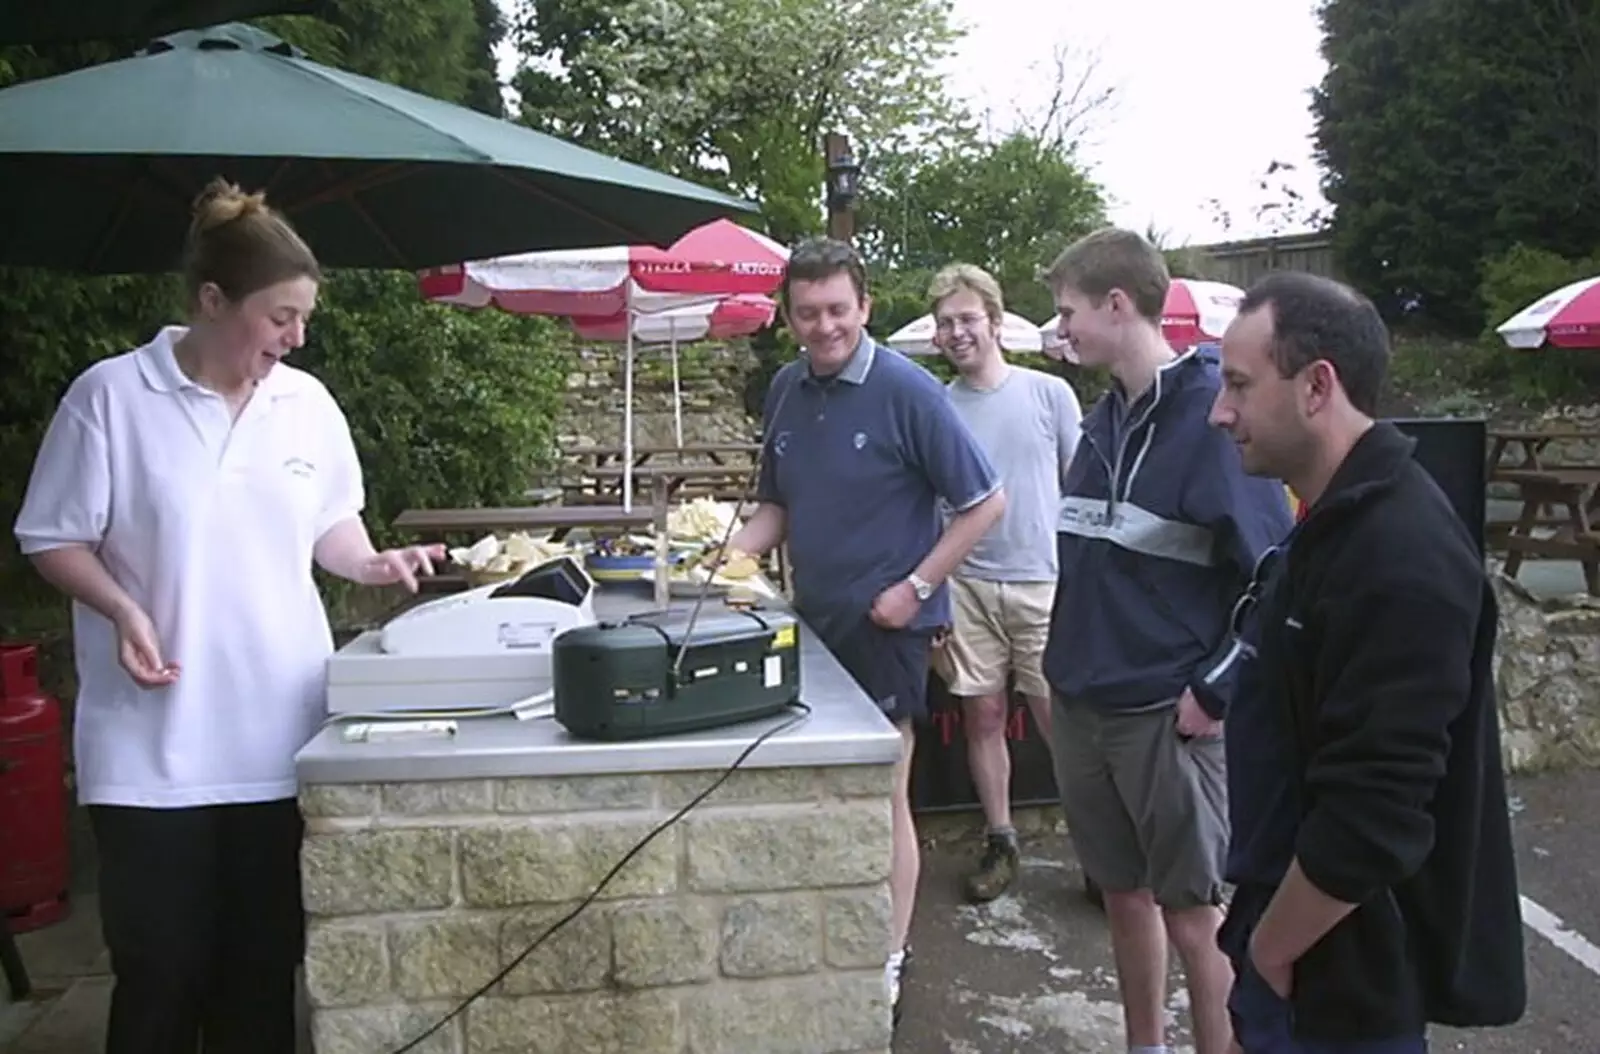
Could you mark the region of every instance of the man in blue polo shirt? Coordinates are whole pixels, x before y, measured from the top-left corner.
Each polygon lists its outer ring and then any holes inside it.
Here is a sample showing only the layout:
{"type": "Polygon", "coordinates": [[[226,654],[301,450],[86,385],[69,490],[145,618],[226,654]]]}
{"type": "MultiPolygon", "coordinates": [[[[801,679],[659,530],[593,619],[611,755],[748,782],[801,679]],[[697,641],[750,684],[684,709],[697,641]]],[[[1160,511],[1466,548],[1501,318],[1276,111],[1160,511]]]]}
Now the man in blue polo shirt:
{"type": "Polygon", "coordinates": [[[925,716],[931,637],[951,622],[946,580],[1005,510],[997,474],[932,375],[902,355],[875,344],[865,331],[870,307],[864,265],[849,244],[813,238],[791,252],[783,288],[785,317],[804,350],[775,375],[766,400],[757,510],[729,543],[729,550],[760,556],[787,540],[794,581],[794,608],[899,729],[905,744],[893,791],[893,850],[891,860],[892,948],[886,971],[891,1006],[897,1006],[921,858],[908,797],[915,720],[925,716]],[[956,513],[941,531],[940,498],[956,513]]]}

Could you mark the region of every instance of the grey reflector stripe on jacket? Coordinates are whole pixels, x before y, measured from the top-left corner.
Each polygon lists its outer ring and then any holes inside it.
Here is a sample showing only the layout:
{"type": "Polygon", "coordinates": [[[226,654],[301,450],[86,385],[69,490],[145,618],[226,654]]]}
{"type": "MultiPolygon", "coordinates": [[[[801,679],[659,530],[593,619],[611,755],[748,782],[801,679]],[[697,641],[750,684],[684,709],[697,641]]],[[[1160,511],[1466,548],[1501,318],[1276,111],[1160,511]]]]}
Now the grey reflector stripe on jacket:
{"type": "Polygon", "coordinates": [[[1164,519],[1130,502],[1119,502],[1109,509],[1106,500],[1080,497],[1062,498],[1058,523],[1058,532],[1091,539],[1100,539],[1132,552],[1174,560],[1202,567],[1214,566],[1218,563],[1213,530],[1206,527],[1164,519]]]}

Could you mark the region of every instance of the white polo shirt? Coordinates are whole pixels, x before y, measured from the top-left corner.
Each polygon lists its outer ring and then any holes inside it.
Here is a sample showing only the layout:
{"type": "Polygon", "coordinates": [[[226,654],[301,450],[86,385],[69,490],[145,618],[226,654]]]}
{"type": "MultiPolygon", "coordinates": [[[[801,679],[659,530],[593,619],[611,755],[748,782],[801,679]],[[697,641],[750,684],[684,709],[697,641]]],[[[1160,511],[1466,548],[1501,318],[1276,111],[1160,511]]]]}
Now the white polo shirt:
{"type": "Polygon", "coordinates": [[[165,658],[182,666],[175,685],[142,689],[120,668],[115,625],[81,603],[72,605],[79,692],[74,743],[80,798],[85,803],[166,808],[282,799],[296,794],[293,756],[317,730],[325,712],[325,663],[333,647],[329,625],[312,575],[314,543],[328,528],[361,512],[364,488],[347,421],[326,388],[312,376],[279,363],[233,422],[224,399],[190,381],[178,368],[172,346],[187,330],[169,326],[145,347],[96,363],[70,385],[43,440],[15,531],[26,555],[77,542],[93,546],[115,579],[151,617],[165,658]]]}

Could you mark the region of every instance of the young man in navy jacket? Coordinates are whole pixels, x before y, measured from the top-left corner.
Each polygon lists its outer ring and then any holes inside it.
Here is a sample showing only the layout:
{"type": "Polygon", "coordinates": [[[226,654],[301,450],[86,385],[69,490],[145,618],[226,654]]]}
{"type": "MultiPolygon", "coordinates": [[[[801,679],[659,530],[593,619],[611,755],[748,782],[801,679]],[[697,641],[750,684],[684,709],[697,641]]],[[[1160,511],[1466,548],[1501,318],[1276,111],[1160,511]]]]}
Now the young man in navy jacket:
{"type": "Polygon", "coordinates": [[[1161,315],[1170,280],[1161,253],[1135,232],[1107,228],[1066,248],[1047,273],[1066,338],[1084,364],[1107,367],[1116,383],[1083,421],[1083,438],[1066,479],[1058,531],[1059,581],[1043,668],[1051,685],[1058,784],[1070,833],[1086,877],[1103,891],[1123,1001],[1128,1044],[1133,1054],[1163,1054],[1168,938],[1185,966],[1198,1054],[1223,1054],[1232,1039],[1226,1004],[1233,974],[1217,946],[1227,826],[1222,728],[1242,654],[1229,631],[1231,607],[1262,553],[1287,535],[1291,520],[1282,486],[1245,475],[1233,444],[1206,421],[1220,382],[1217,367],[1194,352],[1178,356],[1161,335],[1161,315]]]}
{"type": "Polygon", "coordinates": [[[1223,385],[1211,417],[1236,442],[1248,472],[1285,481],[1310,507],[1281,554],[1263,562],[1238,611],[1257,652],[1230,712],[1227,748],[1232,827],[1227,877],[1237,885],[1220,940],[1239,972],[1229,1007],[1244,1054],[1424,1054],[1426,1022],[1471,1026],[1510,1024],[1524,1012],[1526,996],[1521,920],[1491,664],[1498,622],[1495,599],[1476,544],[1401,432],[1373,418],[1390,351],[1384,323],[1368,301],[1338,283],[1304,274],[1278,273],[1253,286],[1223,342],[1223,385]]]}

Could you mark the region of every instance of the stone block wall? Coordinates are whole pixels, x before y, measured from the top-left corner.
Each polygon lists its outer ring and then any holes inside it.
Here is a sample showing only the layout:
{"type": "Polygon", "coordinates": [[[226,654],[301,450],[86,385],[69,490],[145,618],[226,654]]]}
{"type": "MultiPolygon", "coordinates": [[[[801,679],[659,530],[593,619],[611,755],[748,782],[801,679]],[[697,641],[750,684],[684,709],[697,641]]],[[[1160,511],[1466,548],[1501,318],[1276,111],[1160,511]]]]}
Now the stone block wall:
{"type": "Polygon", "coordinates": [[[628,850],[715,780],[717,772],[348,785],[311,785],[301,792],[309,830],[301,860],[309,918],[306,968],[316,1054],[387,1054],[441,1019],[508,966],[511,972],[416,1050],[435,1054],[888,1054],[891,1028],[882,968],[889,945],[890,766],[742,770],[633,858],[596,900],[524,959],[518,957],[547,926],[572,912],[628,850]]]}
{"type": "Polygon", "coordinates": [[[1500,628],[1495,661],[1496,686],[1502,718],[1503,752],[1508,769],[1524,773],[1570,767],[1600,765],[1600,600],[1582,595],[1540,600],[1502,572],[1498,561],[1491,561],[1491,573],[1500,609],[1500,628]]]}
{"type": "MultiPolygon", "coordinates": [[[[759,422],[745,414],[744,393],[747,380],[758,364],[746,340],[722,344],[692,344],[679,349],[679,368],[685,443],[749,442],[759,429],[759,422]]],[[[574,371],[568,378],[564,414],[557,427],[563,445],[620,444],[623,438],[625,358],[622,346],[598,345],[580,349],[574,371]]],[[[639,445],[665,445],[674,442],[674,411],[670,348],[651,346],[635,349],[634,438],[639,445]]]]}

